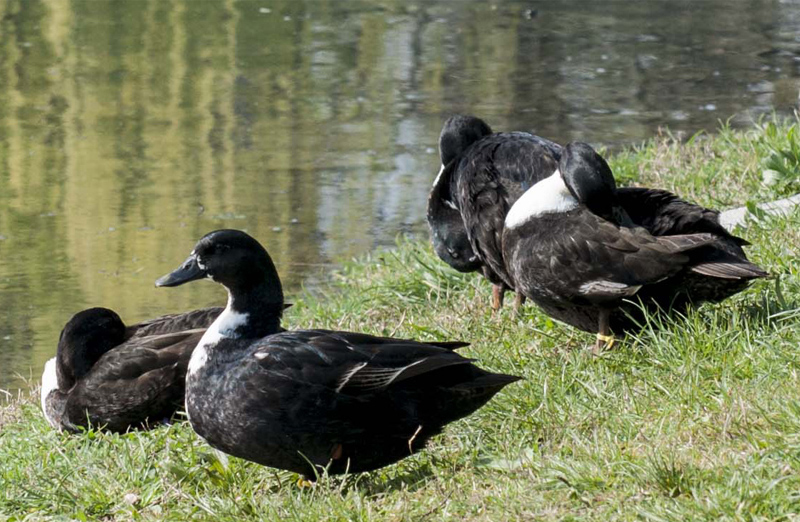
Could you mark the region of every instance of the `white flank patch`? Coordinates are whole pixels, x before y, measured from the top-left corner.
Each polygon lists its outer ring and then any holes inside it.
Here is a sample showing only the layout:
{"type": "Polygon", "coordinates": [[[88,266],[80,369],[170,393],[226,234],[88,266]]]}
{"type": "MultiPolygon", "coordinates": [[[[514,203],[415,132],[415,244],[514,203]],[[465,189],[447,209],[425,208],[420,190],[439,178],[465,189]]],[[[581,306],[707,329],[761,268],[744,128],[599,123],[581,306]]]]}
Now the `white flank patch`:
{"type": "Polygon", "coordinates": [[[433,187],[437,186],[445,169],[445,165],[441,165],[441,167],[432,185],[433,187]]]}
{"type": "Polygon", "coordinates": [[[42,376],[41,403],[42,409],[48,422],[51,426],[56,427],[56,422],[47,415],[46,400],[49,394],[58,388],[56,366],[56,358],[54,357],[46,362],[42,376]]]}
{"type": "Polygon", "coordinates": [[[337,387],[336,388],[336,393],[340,393],[342,389],[347,383],[353,375],[367,365],[366,361],[355,365],[343,374],[337,387]]]}
{"type": "Polygon", "coordinates": [[[206,364],[208,357],[208,348],[214,346],[223,338],[236,338],[235,330],[240,326],[246,323],[249,315],[233,311],[231,307],[232,301],[229,294],[227,306],[223,311],[206,331],[193,352],[188,367],[188,374],[192,374],[199,370],[206,364]]]}
{"type": "Polygon", "coordinates": [[[534,217],[545,214],[566,212],[575,208],[580,204],[570,193],[557,169],[552,175],[538,182],[525,192],[514,204],[509,211],[505,219],[505,227],[512,228],[522,225],[534,217]]]}
{"type": "Polygon", "coordinates": [[[626,296],[634,295],[640,289],[642,285],[636,285],[632,286],[608,280],[593,280],[582,284],[579,288],[579,292],[585,294],[602,294],[626,296]]]}

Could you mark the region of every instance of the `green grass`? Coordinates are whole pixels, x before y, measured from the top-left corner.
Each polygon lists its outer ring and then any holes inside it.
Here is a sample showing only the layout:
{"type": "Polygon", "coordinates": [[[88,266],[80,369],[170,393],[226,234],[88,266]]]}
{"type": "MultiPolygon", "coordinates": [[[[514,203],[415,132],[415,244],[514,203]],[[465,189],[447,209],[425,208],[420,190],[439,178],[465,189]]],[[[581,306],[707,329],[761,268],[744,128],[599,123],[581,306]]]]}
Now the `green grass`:
{"type": "MultiPolygon", "coordinates": [[[[752,220],[741,234],[753,243],[748,255],[775,275],[722,304],[704,306],[679,319],[658,319],[599,358],[590,354],[591,336],[554,322],[529,305],[519,317],[508,307],[493,316],[488,307],[490,286],[478,276],[458,274],[439,262],[426,241],[401,240],[397,248],[345,265],[324,290],[289,298],[294,303],[285,320],[290,327],[324,327],[423,339],[463,339],[474,343],[463,352],[487,368],[524,376],[476,414],[452,425],[421,454],[376,472],[346,477],[325,477],[314,488],[298,489],[294,476],[230,457],[227,468],[185,423],[122,436],[91,432],[72,436],[50,430],[41,415],[36,397],[23,396],[0,406],[0,520],[76,519],[81,520],[454,520],[792,520],[800,513],[800,261],[800,213],[786,218],[752,220]]],[[[615,155],[610,163],[624,183],[635,182],[672,189],[699,203],[727,206],[782,196],[799,179],[789,159],[781,183],[762,184],[762,170],[773,167],[773,155],[796,150],[794,124],[768,122],[742,132],[723,127],[718,135],[698,136],[683,145],[666,136],[615,155]]]]}

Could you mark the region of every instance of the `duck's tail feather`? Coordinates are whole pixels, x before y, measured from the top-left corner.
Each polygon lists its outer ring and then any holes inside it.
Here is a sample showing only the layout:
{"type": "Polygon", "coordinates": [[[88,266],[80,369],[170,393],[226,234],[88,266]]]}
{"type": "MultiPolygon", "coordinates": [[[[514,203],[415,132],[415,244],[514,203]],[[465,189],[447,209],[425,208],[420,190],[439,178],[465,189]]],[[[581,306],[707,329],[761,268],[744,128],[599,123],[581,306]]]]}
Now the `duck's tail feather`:
{"type": "Polygon", "coordinates": [[[488,372],[484,372],[483,374],[471,380],[459,384],[458,387],[464,389],[487,388],[493,390],[492,393],[495,393],[509,384],[523,379],[522,377],[506,374],[488,372]]]}
{"type": "Polygon", "coordinates": [[[463,347],[469,346],[470,342],[452,341],[439,341],[427,342],[426,340],[426,344],[428,344],[453,351],[463,347]]]}
{"type": "Polygon", "coordinates": [[[704,275],[717,278],[738,280],[743,279],[754,279],[768,276],[769,274],[757,265],[745,259],[738,259],[727,261],[719,261],[705,262],[691,267],[691,271],[704,275]]]}
{"type": "Polygon", "coordinates": [[[710,245],[716,241],[716,237],[708,233],[698,233],[696,234],[689,234],[665,236],[660,236],[656,237],[657,242],[662,246],[667,247],[671,253],[678,253],[690,251],[710,245]]]}

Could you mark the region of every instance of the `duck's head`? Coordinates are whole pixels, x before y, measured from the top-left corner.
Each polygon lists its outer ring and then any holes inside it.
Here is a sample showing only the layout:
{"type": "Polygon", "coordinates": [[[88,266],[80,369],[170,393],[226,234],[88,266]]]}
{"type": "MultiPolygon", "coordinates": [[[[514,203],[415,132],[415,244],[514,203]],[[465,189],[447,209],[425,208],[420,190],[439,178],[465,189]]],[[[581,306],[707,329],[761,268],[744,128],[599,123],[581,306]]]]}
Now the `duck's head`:
{"type": "Polygon", "coordinates": [[[434,249],[438,257],[453,268],[461,272],[471,272],[479,269],[482,264],[472,248],[460,213],[454,203],[450,193],[449,172],[441,174],[448,179],[433,186],[428,201],[427,220],[430,227],[434,249]]]}
{"type": "Polygon", "coordinates": [[[460,272],[471,272],[479,269],[482,265],[470,244],[460,213],[455,204],[451,193],[450,176],[452,169],[451,163],[459,157],[471,144],[492,133],[491,128],[480,118],[464,115],[454,115],[447,119],[442,128],[439,139],[439,149],[442,165],[432,187],[428,202],[428,222],[431,228],[434,248],[441,260],[460,272]]]}
{"type": "Polygon", "coordinates": [[[454,159],[463,153],[470,145],[484,137],[492,134],[492,130],[489,125],[479,118],[467,115],[454,115],[447,119],[442,128],[439,139],[439,146],[440,158],[443,166],[448,164],[454,159]]]}
{"type": "Polygon", "coordinates": [[[430,224],[434,249],[439,258],[453,268],[461,272],[472,272],[480,269],[483,264],[473,250],[469,241],[466,230],[462,224],[460,214],[450,219],[440,221],[435,224],[430,224]]]}
{"type": "Polygon", "coordinates": [[[616,183],[612,172],[606,161],[588,144],[580,142],[573,142],[568,144],[564,148],[559,165],[559,170],[566,186],[570,192],[579,202],[587,207],[594,213],[603,217],[608,217],[612,215],[612,210],[616,205],[616,183]]]}
{"type": "Polygon", "coordinates": [[[244,295],[257,291],[261,292],[260,299],[283,307],[283,295],[279,276],[271,259],[264,247],[255,239],[243,231],[226,229],[210,232],[198,241],[191,253],[181,266],[172,272],[158,279],[154,284],[158,287],[173,287],[196,280],[208,278],[226,287],[232,295],[244,295]]]}
{"type": "Polygon", "coordinates": [[[56,372],[59,389],[66,390],[71,388],[77,380],[86,375],[101,356],[124,341],[125,333],[125,326],[122,320],[114,311],[104,308],[91,308],[75,314],[67,323],[61,333],[57,349],[56,364],[56,372]]]}

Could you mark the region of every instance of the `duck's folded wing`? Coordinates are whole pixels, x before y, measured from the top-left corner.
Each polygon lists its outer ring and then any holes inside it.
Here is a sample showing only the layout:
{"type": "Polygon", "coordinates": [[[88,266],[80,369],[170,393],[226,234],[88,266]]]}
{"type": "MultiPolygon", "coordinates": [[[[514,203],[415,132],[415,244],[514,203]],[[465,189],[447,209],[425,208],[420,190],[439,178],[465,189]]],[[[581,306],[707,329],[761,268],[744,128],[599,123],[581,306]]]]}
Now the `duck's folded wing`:
{"type": "Polygon", "coordinates": [[[203,335],[205,329],[195,329],[174,333],[148,336],[127,341],[121,345],[103,355],[92,368],[90,381],[94,387],[119,383],[123,386],[141,386],[150,389],[159,376],[163,385],[168,385],[164,372],[178,371],[178,375],[185,374],[186,366],[193,350],[203,335]]]}
{"type": "Polygon", "coordinates": [[[595,303],[627,297],[635,294],[642,285],[658,282],[679,272],[691,260],[685,252],[713,243],[714,237],[708,234],[673,236],[666,238],[655,238],[642,228],[630,229],[614,225],[587,212],[576,230],[568,237],[558,237],[551,247],[536,254],[547,258],[539,262],[539,266],[547,266],[552,280],[561,284],[562,293],[595,303]]]}
{"type": "Polygon", "coordinates": [[[465,343],[439,343],[440,346],[408,340],[378,337],[357,333],[308,330],[282,333],[265,338],[256,349],[254,356],[265,370],[273,374],[312,386],[322,386],[347,395],[360,395],[374,393],[405,381],[449,366],[469,364],[473,362],[452,351],[465,343]]]}
{"type": "Polygon", "coordinates": [[[708,233],[716,234],[722,239],[730,239],[737,245],[741,246],[749,244],[744,239],[731,235],[719,222],[719,212],[686,201],[666,190],[635,187],[619,188],[617,192],[618,201],[636,225],[646,228],[652,235],[659,236],[685,234],[708,233]]]}
{"type": "Polygon", "coordinates": [[[201,339],[206,328],[196,328],[189,330],[160,334],[137,337],[127,341],[121,345],[121,347],[134,346],[154,350],[160,350],[169,349],[173,351],[191,351],[193,347],[201,339]]]}
{"type": "Polygon", "coordinates": [[[116,349],[103,356],[95,365],[90,375],[81,382],[79,391],[73,392],[71,399],[72,415],[83,415],[81,411],[86,410],[95,424],[103,424],[113,431],[122,431],[149,418],[154,421],[162,420],[153,416],[169,416],[181,404],[185,386],[186,358],[180,350],[159,350],[143,347],[128,347],[122,350],[116,349]]]}
{"type": "Polygon", "coordinates": [[[220,307],[210,307],[177,314],[171,314],[162,316],[141,322],[127,327],[126,332],[126,339],[135,338],[171,333],[177,333],[188,330],[200,328],[204,329],[209,327],[224,309],[220,307]]]}

